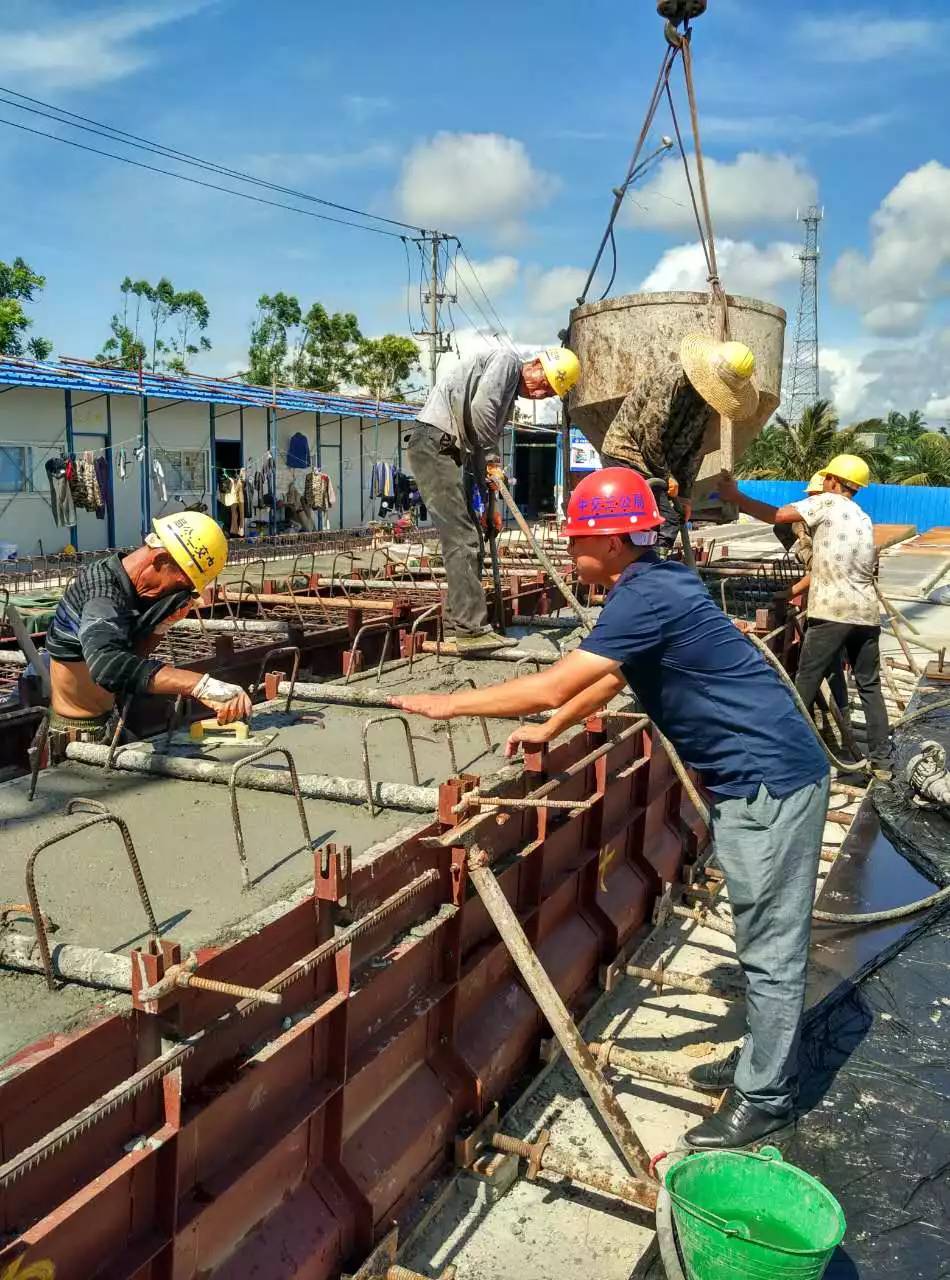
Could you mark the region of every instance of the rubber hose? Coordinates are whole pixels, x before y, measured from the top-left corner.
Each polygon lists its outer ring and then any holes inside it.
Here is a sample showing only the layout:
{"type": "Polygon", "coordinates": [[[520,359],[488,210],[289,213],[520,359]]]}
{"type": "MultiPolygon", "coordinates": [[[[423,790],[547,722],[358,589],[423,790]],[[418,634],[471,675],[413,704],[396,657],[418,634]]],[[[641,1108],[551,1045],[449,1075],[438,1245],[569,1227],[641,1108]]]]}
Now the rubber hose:
{"type": "Polygon", "coordinates": [[[893,730],[904,727],[908,724],[920,718],[930,714],[932,711],[945,708],[950,707],[950,698],[942,698],[935,701],[917,711],[904,716],[893,725],[893,730]]]}
{"type": "Polygon", "coordinates": [[[656,1210],[656,1227],[659,1250],[664,1269],[668,1280],[687,1280],[680,1264],[674,1234],[670,1194],[662,1183],[658,1192],[656,1210]]]}
{"type": "Polygon", "coordinates": [[[811,715],[800,696],[794,683],[777,658],[768,647],[755,634],[743,633],[758,648],[789,689],[798,708],[801,712],[826,756],[832,765],[845,773],[866,772],[870,770],[869,762],[865,759],[853,762],[840,761],[828,747],[818,730],[811,715]]]}
{"type": "Polygon", "coordinates": [[[835,914],[813,909],[812,918],[820,922],[840,924],[867,925],[902,919],[916,914],[950,898],[950,885],[923,899],[905,906],[864,914],[835,914]]]}

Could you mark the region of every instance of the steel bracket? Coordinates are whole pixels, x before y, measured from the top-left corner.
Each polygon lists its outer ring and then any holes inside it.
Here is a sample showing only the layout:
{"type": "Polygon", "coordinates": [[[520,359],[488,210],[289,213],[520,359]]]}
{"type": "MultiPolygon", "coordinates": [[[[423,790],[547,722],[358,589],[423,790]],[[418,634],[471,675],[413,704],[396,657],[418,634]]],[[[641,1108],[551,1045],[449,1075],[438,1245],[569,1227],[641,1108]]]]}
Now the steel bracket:
{"type": "Polygon", "coordinates": [[[469,1133],[457,1135],[454,1142],[454,1159],[456,1167],[468,1169],[478,1156],[486,1147],[490,1147],[492,1138],[498,1130],[500,1122],[499,1106],[496,1102],[482,1120],[469,1133]]]}
{"type": "Polygon", "coordinates": [[[315,896],[317,900],[337,904],[345,904],[350,893],[352,873],[351,845],[340,846],[332,842],[315,850],[315,896]]]}

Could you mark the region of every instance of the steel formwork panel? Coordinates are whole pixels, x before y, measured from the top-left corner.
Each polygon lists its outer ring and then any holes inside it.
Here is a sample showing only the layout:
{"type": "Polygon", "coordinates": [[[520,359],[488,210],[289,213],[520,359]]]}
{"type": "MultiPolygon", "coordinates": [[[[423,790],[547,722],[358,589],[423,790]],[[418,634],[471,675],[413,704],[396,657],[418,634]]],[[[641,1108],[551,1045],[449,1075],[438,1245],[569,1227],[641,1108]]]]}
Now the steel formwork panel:
{"type": "MultiPolygon", "coordinates": [[[[222,950],[199,953],[201,975],[257,986],[332,936],[335,920],[360,919],[424,871],[436,875],[362,937],[285,989],[281,1007],[255,1006],[239,1017],[228,998],[204,992],[180,993],[160,1017],[137,1010],[41,1049],[0,1087],[0,1148],[4,1162],[159,1055],[159,1023],[186,1047],[176,1068],[1,1189],[4,1233],[0,1267],[15,1260],[54,1262],[57,1279],[244,1277],[255,1273],[331,1280],[350,1259],[367,1252],[379,1230],[406,1206],[444,1162],[451,1139],[466,1117],[479,1114],[515,1081],[537,1053],[543,1022],[477,897],[466,892],[463,853],[452,849],[451,827],[438,822],[380,848],[375,859],[354,868],[345,906],[309,898],[256,933],[222,950]]],[[[637,733],[552,792],[554,799],[591,797],[607,780],[606,796],[583,813],[534,809],[465,820],[495,862],[501,885],[564,1000],[574,1004],[595,981],[598,967],[634,936],[652,908],[648,831],[663,837],[662,868],[675,871],[673,848],[696,847],[701,831],[696,815],[680,814],[680,787],[646,733],[637,733]],[[649,762],[621,778],[610,777],[644,758],[649,762]]],[[[533,756],[512,794],[521,794],[604,741],[604,722],[591,721],[589,728],[542,760],[533,756]]],[[[448,807],[462,790],[445,783],[448,807]]]]}

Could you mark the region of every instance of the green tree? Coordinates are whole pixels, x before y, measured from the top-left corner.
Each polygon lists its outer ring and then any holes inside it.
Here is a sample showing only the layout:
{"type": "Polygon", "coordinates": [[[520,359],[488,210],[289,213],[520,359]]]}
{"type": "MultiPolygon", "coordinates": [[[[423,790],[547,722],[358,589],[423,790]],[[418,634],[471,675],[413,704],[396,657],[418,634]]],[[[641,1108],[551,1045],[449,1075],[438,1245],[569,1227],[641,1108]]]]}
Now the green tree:
{"type": "Polygon", "coordinates": [[[799,424],[793,425],[780,415],[751,443],[736,465],[736,474],[745,478],[807,480],[837,453],[853,453],[873,463],[875,452],[859,442],[854,428],[839,431],[837,414],[828,400],[819,400],[804,410],[799,424]]]}
{"type": "Polygon", "coordinates": [[[113,314],[110,323],[110,336],[103,345],[102,351],[96,356],[97,360],[117,365],[128,370],[135,370],[144,365],[146,353],[145,344],[137,337],[134,329],[124,322],[118,314],[113,314]]]}
{"type": "Polygon", "coordinates": [[[158,367],[158,354],[167,350],[167,345],[161,335],[174,308],[176,293],[173,285],[166,277],[162,277],[154,287],[149,286],[146,296],[150,315],[152,320],[151,355],[150,369],[154,372],[158,367]]]}
{"type": "Polygon", "coordinates": [[[907,414],[894,411],[889,413],[884,424],[884,432],[886,436],[885,450],[889,453],[896,456],[907,452],[919,438],[926,433],[926,423],[922,412],[916,409],[907,414]]]}
{"type": "Polygon", "coordinates": [[[287,375],[286,366],[292,339],[296,350],[302,345],[302,332],[295,340],[292,336],[301,324],[302,316],[301,306],[297,297],[279,292],[273,296],[263,295],[258,299],[258,311],[251,328],[248,377],[252,383],[266,386],[285,381],[287,375]]]}
{"type": "Polygon", "coordinates": [[[387,334],[377,339],[361,338],[358,344],[354,368],[355,381],[378,399],[394,400],[404,398],[405,383],[414,369],[419,368],[419,349],[412,339],[393,334],[387,334]]]}
{"type": "Polygon", "coordinates": [[[177,324],[176,334],[169,344],[174,354],[166,362],[169,369],[182,374],[187,373],[187,363],[190,357],[211,349],[211,344],[204,332],[210,320],[210,309],[204,296],[196,290],[174,293],[170,314],[174,316],[177,324]]]}
{"type": "Polygon", "coordinates": [[[314,302],[303,320],[304,332],[303,340],[294,354],[289,371],[293,385],[329,392],[337,391],[341,385],[353,378],[356,358],[362,336],[356,315],[352,313],[328,313],[322,303],[314,302]]]}
{"type": "Polygon", "coordinates": [[[901,456],[892,459],[889,478],[892,483],[914,486],[950,487],[950,439],[941,433],[923,431],[911,443],[903,447],[901,456]]]}
{"type": "Polygon", "coordinates": [[[34,272],[19,255],[11,264],[0,261],[0,353],[21,357],[25,352],[38,360],[44,360],[52,351],[52,343],[47,339],[38,337],[26,338],[26,331],[32,327],[33,321],[26,313],[22,303],[34,301],[36,295],[45,287],[46,277],[34,272]]]}

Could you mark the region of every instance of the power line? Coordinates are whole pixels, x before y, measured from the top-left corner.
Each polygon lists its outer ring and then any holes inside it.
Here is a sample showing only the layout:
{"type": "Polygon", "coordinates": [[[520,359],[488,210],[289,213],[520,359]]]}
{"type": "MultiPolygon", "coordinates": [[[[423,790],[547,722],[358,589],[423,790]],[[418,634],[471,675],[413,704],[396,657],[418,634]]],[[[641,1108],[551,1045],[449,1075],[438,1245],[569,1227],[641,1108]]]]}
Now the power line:
{"type": "Polygon", "coordinates": [[[398,240],[403,238],[395,232],[316,212],[233,189],[146,163],[51,133],[0,117],[0,123],[27,133],[53,140],[86,152],[114,159],[126,164],[205,188],[218,191],[261,204],[291,211],[323,221],[352,227],[398,240]]]}
{"type": "MultiPolygon", "coordinates": [[[[461,241],[456,237],[456,244],[464,259],[472,276],[494,317],[495,322],[513,346],[513,339],[506,327],[480,279],[474,265],[461,241]]],[[[459,274],[456,267],[456,280],[459,274]]]]}
{"type": "Polygon", "coordinates": [[[248,173],[178,150],[56,106],[0,85],[0,92],[22,100],[18,102],[0,98],[7,105],[105,138],[155,154],[287,195],[317,203],[337,210],[413,231],[423,230],[411,224],[372,213],[305,192],[277,184],[248,173]],[[24,106],[24,102],[34,103],[34,107],[24,106]]]}

